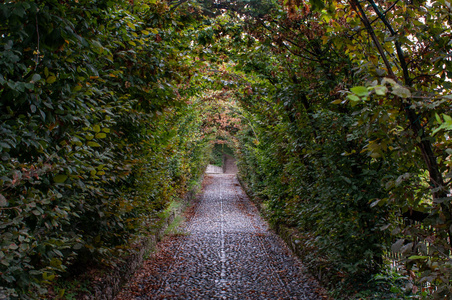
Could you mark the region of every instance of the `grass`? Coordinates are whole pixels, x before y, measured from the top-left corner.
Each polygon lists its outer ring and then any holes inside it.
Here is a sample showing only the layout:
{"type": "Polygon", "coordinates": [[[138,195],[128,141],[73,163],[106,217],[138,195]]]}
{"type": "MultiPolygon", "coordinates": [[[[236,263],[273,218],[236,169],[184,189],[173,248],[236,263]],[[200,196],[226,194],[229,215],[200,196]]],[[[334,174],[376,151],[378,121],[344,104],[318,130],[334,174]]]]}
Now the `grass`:
{"type": "Polygon", "coordinates": [[[180,225],[186,220],[181,216],[176,216],[171,224],[165,229],[164,234],[167,235],[179,236],[183,235],[187,235],[190,233],[188,233],[183,230],[181,230],[180,225]]]}

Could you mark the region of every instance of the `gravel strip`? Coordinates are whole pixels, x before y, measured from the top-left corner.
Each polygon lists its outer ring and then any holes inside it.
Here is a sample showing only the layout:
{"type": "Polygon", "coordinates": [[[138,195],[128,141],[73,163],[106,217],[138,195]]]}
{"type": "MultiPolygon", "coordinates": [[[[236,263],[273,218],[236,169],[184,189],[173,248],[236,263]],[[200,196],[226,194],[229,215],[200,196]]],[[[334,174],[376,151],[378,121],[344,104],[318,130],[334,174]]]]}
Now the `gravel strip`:
{"type": "Polygon", "coordinates": [[[183,230],[187,233],[168,238],[159,246],[160,250],[147,262],[142,270],[136,274],[130,285],[118,296],[116,300],[135,299],[326,299],[318,292],[322,290],[299,261],[290,251],[279,237],[270,231],[267,224],[259,215],[258,211],[246,196],[238,183],[235,175],[223,174],[211,174],[205,178],[209,183],[193,208],[183,230]]]}

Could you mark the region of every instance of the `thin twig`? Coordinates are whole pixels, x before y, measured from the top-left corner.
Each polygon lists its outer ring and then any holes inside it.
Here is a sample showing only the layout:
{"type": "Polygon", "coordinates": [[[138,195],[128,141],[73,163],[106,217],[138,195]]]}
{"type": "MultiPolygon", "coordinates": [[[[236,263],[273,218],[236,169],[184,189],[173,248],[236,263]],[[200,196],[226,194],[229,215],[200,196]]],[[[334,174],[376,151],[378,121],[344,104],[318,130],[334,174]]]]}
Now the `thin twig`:
{"type": "MultiPolygon", "coordinates": [[[[383,15],[385,15],[401,0],[397,0],[394,4],[391,5],[388,9],[384,11],[383,15]]],[[[376,18],[370,22],[371,25],[375,22],[381,18],[378,17],[376,18]]]]}
{"type": "Polygon", "coordinates": [[[180,1],[172,7],[171,7],[170,11],[172,12],[173,11],[178,7],[184,3],[188,1],[189,0],[182,0],[180,1]]]}
{"type": "Polygon", "coordinates": [[[38,17],[38,12],[36,12],[35,19],[36,24],[37,42],[36,60],[36,65],[35,67],[36,69],[39,63],[40,47],[40,36],[39,32],[38,17]]]}

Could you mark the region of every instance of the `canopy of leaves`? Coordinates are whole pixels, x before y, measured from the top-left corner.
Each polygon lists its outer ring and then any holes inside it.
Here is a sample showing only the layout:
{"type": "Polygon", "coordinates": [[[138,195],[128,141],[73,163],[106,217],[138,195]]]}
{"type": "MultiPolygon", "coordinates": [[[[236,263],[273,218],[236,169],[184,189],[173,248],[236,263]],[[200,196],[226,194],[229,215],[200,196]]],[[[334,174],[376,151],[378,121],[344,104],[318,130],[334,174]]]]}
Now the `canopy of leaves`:
{"type": "Polygon", "coordinates": [[[252,7],[248,12],[233,8],[212,21],[213,36],[220,39],[204,47],[216,55],[225,55],[241,79],[237,81],[236,96],[241,105],[242,127],[236,137],[241,178],[262,202],[274,223],[296,227],[303,237],[307,264],[317,272],[325,269],[323,281],[351,292],[385,268],[388,252],[397,251],[409,281],[405,291],[420,296],[430,295],[425,282],[437,287],[430,292],[438,298],[451,294],[450,228],[452,224],[450,188],[452,147],[450,137],[451,99],[450,95],[451,16],[450,5],[444,1],[386,2],[363,1],[284,1],[270,4],[262,14],[255,14],[252,7]]]}
{"type": "MultiPolygon", "coordinates": [[[[216,140],[235,148],[241,179],[262,203],[273,225],[293,227],[300,234],[306,263],[327,284],[349,297],[388,265],[388,253],[397,251],[401,272],[409,280],[402,292],[417,297],[451,297],[450,241],[452,220],[450,195],[452,142],[451,67],[451,7],[448,1],[341,1],[303,0],[137,1],[18,1],[0,3],[0,154],[0,213],[1,225],[0,273],[2,293],[24,297],[45,292],[45,286],[61,274],[92,262],[107,263],[111,254],[122,255],[132,243],[159,225],[159,214],[175,199],[182,196],[202,172],[216,140]]],[[[390,296],[394,289],[385,285],[375,292],[390,296]]]]}
{"type": "Polygon", "coordinates": [[[133,250],[128,247],[159,226],[160,214],[170,203],[183,195],[201,175],[208,161],[211,145],[209,136],[203,134],[203,122],[195,103],[188,103],[183,87],[194,65],[189,55],[191,25],[195,20],[187,11],[175,14],[165,2],[141,1],[132,6],[128,1],[99,1],[6,1],[0,5],[0,150],[1,154],[0,175],[0,294],[10,298],[34,298],[46,292],[46,285],[65,272],[78,272],[93,264],[113,264],[111,257],[120,257],[133,250]]]}

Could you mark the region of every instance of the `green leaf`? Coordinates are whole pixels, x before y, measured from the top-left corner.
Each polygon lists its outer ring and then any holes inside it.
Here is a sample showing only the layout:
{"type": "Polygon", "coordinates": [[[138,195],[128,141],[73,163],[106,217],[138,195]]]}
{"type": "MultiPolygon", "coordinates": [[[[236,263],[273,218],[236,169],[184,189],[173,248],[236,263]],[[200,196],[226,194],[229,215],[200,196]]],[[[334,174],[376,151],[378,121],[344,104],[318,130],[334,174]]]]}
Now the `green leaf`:
{"type": "Polygon", "coordinates": [[[7,260],[3,259],[0,261],[1,264],[8,267],[9,265],[10,267],[10,264],[7,260]]]}
{"type": "Polygon", "coordinates": [[[11,146],[8,144],[4,142],[1,142],[0,140],[0,147],[4,149],[11,149],[11,146]]]}
{"type": "Polygon", "coordinates": [[[393,86],[397,85],[397,84],[393,79],[386,77],[382,80],[382,85],[386,85],[384,84],[388,83],[393,86]]]}
{"type": "Polygon", "coordinates": [[[12,90],[16,90],[17,89],[16,84],[15,82],[10,81],[8,82],[7,83],[7,84],[12,90]]]}
{"type": "Polygon", "coordinates": [[[15,6],[15,9],[11,12],[14,14],[20,17],[21,18],[26,14],[25,9],[24,11],[23,7],[15,6]]]}
{"type": "Polygon", "coordinates": [[[54,76],[49,76],[46,81],[48,84],[51,84],[55,82],[56,81],[56,77],[54,76]]]}
{"type": "Polygon", "coordinates": [[[380,153],[376,152],[371,152],[369,155],[370,157],[375,158],[380,158],[382,155],[380,153]]]}
{"type": "Polygon", "coordinates": [[[370,204],[371,209],[372,208],[379,204],[381,200],[382,199],[378,199],[376,200],[370,204]]]}
{"type": "Polygon", "coordinates": [[[396,84],[393,88],[392,94],[393,93],[395,95],[405,99],[411,97],[411,92],[406,88],[400,85],[396,84]]]}
{"type": "Polygon", "coordinates": [[[439,113],[435,113],[435,117],[436,121],[440,124],[442,123],[442,121],[439,115],[437,114],[439,113]]]}
{"type": "Polygon", "coordinates": [[[8,248],[12,250],[15,250],[19,248],[17,244],[13,243],[11,244],[10,244],[8,248]]]}
{"type": "Polygon", "coordinates": [[[428,256],[424,256],[414,255],[407,258],[410,260],[415,260],[424,259],[428,259],[428,256]]]}
{"type": "Polygon", "coordinates": [[[101,129],[99,125],[95,125],[93,128],[93,131],[97,133],[101,131],[101,129]]]}
{"type": "Polygon", "coordinates": [[[75,250],[80,250],[83,246],[83,244],[79,243],[78,243],[74,245],[73,248],[75,250]]]}
{"type": "Polygon", "coordinates": [[[58,293],[58,298],[62,299],[65,293],[65,289],[60,289],[58,293]]]}
{"type": "Polygon", "coordinates": [[[93,147],[101,147],[101,145],[95,142],[91,141],[90,140],[87,144],[88,146],[93,147]]]}
{"type": "Polygon", "coordinates": [[[349,94],[348,96],[347,94],[347,98],[352,101],[360,101],[361,99],[357,96],[353,94],[349,94]]]}
{"type": "Polygon", "coordinates": [[[103,50],[103,48],[102,44],[98,41],[95,40],[93,41],[92,42],[93,47],[92,48],[94,53],[98,54],[102,54],[103,50]]]}
{"type": "Polygon", "coordinates": [[[0,207],[3,207],[8,206],[8,202],[6,198],[1,194],[0,195],[0,207]]]}
{"type": "Polygon", "coordinates": [[[434,135],[439,131],[444,128],[442,127],[444,126],[439,126],[441,127],[438,127],[432,131],[432,135],[434,135]]]}
{"type": "Polygon", "coordinates": [[[106,134],[102,132],[101,133],[97,133],[95,137],[98,138],[100,138],[101,139],[106,137],[106,134]]]}
{"type": "Polygon", "coordinates": [[[405,239],[400,239],[396,241],[391,247],[392,252],[399,252],[399,251],[403,245],[403,244],[405,241],[405,239]]]}
{"type": "Polygon", "coordinates": [[[134,30],[136,29],[135,25],[133,23],[129,22],[127,24],[128,27],[134,30]]]}
{"type": "Polygon", "coordinates": [[[344,176],[341,176],[343,180],[347,182],[349,184],[353,183],[352,182],[350,179],[344,176]]]}
{"type": "Polygon", "coordinates": [[[369,95],[368,94],[368,89],[366,87],[362,86],[358,86],[354,87],[350,89],[351,91],[352,92],[357,95],[361,97],[369,95]]]}
{"type": "Polygon", "coordinates": [[[67,180],[68,176],[63,174],[59,174],[61,175],[56,175],[53,179],[55,183],[63,183],[67,180]]]}
{"type": "Polygon", "coordinates": [[[53,267],[60,267],[62,265],[62,261],[61,260],[56,258],[52,258],[50,262],[50,265],[53,267]]]}
{"type": "Polygon", "coordinates": [[[32,77],[32,82],[39,82],[37,81],[41,80],[41,76],[38,74],[34,74],[32,77]]]}
{"type": "Polygon", "coordinates": [[[402,246],[400,250],[400,253],[404,254],[405,253],[409,252],[412,248],[413,247],[413,243],[412,242],[405,245],[402,246]]]}
{"type": "Polygon", "coordinates": [[[378,95],[382,96],[386,95],[387,91],[387,90],[386,86],[378,85],[374,87],[375,93],[378,95]]]}
{"type": "Polygon", "coordinates": [[[92,140],[94,137],[94,135],[90,133],[87,133],[85,137],[87,140],[92,140]]]}

